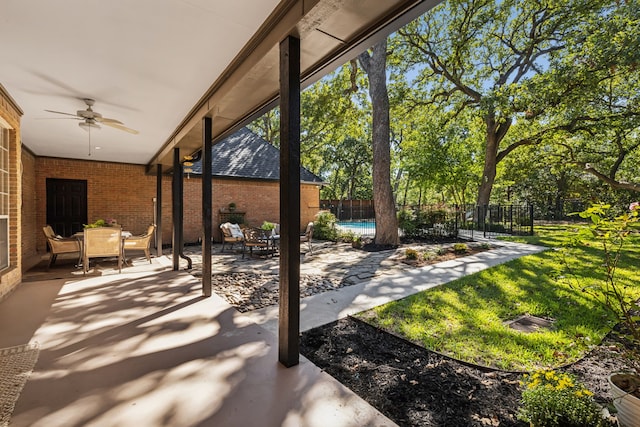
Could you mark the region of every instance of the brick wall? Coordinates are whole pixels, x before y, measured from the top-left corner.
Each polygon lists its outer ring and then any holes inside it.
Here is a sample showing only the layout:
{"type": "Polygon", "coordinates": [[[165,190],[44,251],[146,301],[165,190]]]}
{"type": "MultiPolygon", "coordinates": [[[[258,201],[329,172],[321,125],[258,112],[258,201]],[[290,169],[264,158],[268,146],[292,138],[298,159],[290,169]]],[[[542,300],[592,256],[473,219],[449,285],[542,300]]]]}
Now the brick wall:
{"type": "MultiPolygon", "coordinates": [[[[154,204],[153,199],[156,195],[156,177],[145,174],[145,166],[119,163],[89,161],[44,157],[37,157],[36,162],[37,234],[37,250],[43,254],[46,249],[46,241],[41,229],[46,223],[46,178],[87,180],[87,207],[88,221],[93,222],[99,219],[116,219],[126,230],[138,235],[146,231],[148,225],[154,222],[154,204]]],[[[171,230],[171,177],[163,177],[163,242],[170,242],[171,230]]]]}
{"type": "MultiPolygon", "coordinates": [[[[214,240],[219,242],[221,238],[219,229],[220,221],[220,209],[226,209],[231,202],[236,203],[236,210],[245,213],[245,223],[251,226],[260,226],[264,221],[279,222],[279,183],[272,181],[213,179],[212,210],[214,240]]],[[[185,202],[184,207],[185,241],[190,242],[198,241],[202,234],[201,182],[200,178],[185,179],[185,202]]],[[[301,184],[301,232],[305,228],[307,223],[313,220],[319,209],[319,188],[315,185],[301,184]]]]}
{"type": "MultiPolygon", "coordinates": [[[[46,178],[87,180],[88,202],[88,220],[92,222],[100,218],[115,218],[125,229],[135,234],[144,232],[148,224],[154,221],[154,209],[153,200],[156,189],[156,175],[145,175],[145,166],[127,164],[40,157],[35,159],[36,215],[36,228],[33,232],[36,237],[38,253],[44,253],[47,245],[41,229],[46,223],[46,178]]],[[[229,202],[236,202],[237,210],[246,212],[246,222],[250,225],[259,226],[264,221],[279,222],[279,186],[277,182],[246,180],[214,179],[212,204],[214,240],[220,241],[219,226],[219,210],[228,206],[229,202]]],[[[197,177],[185,178],[183,211],[185,244],[199,242],[202,235],[202,212],[201,179],[197,177]]],[[[303,184],[301,188],[301,223],[303,229],[319,210],[319,187],[303,184]]],[[[162,209],[163,243],[170,244],[172,236],[171,176],[164,176],[163,181],[162,209]]]]}
{"type": "Polygon", "coordinates": [[[35,256],[37,253],[37,241],[36,234],[31,231],[38,228],[36,196],[36,156],[28,150],[24,149],[22,152],[22,223],[21,227],[23,272],[30,268],[39,261],[39,257],[35,256]]]}
{"type": "Polygon", "coordinates": [[[9,128],[9,222],[9,267],[0,273],[0,298],[12,291],[20,283],[22,276],[22,253],[19,248],[21,248],[21,217],[22,207],[21,203],[22,187],[20,176],[20,162],[22,150],[20,132],[20,120],[22,112],[0,84],[0,117],[4,126],[9,128]]]}

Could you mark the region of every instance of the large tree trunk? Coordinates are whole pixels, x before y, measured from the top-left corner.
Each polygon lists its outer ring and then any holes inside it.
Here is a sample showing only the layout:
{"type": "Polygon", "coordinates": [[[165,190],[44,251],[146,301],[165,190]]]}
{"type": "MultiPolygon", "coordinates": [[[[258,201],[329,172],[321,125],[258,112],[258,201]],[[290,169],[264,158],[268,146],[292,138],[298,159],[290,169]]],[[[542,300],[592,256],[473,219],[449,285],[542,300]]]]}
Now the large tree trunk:
{"type": "Polygon", "coordinates": [[[489,203],[493,185],[496,177],[497,153],[497,144],[495,134],[488,132],[487,135],[487,140],[485,152],[485,159],[482,180],[479,187],[477,201],[477,205],[488,205],[489,203]]]}
{"type": "Polygon", "coordinates": [[[500,143],[506,134],[511,124],[511,119],[504,120],[501,124],[497,121],[494,113],[490,113],[485,117],[486,131],[486,140],[485,159],[482,180],[479,187],[477,201],[477,205],[488,205],[490,202],[490,198],[496,175],[496,168],[498,161],[498,152],[500,143]]]}
{"type": "Polygon", "coordinates": [[[389,101],[387,88],[386,73],[387,39],[373,46],[371,55],[366,51],[359,56],[359,61],[368,76],[369,84],[369,92],[372,103],[373,126],[372,133],[373,157],[373,194],[376,229],[375,243],[382,245],[398,245],[399,241],[396,211],[391,184],[390,137],[389,101]]]}

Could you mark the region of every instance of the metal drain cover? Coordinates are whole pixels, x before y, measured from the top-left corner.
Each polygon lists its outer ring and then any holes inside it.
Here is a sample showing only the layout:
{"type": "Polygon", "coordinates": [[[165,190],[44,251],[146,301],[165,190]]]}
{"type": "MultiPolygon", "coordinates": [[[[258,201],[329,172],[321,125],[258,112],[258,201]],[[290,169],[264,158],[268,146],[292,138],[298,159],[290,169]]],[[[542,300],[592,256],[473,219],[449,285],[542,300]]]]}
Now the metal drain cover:
{"type": "Polygon", "coordinates": [[[535,316],[529,315],[523,315],[511,320],[504,322],[511,328],[519,331],[527,333],[536,332],[542,329],[551,329],[554,321],[553,319],[547,319],[535,316]]]}

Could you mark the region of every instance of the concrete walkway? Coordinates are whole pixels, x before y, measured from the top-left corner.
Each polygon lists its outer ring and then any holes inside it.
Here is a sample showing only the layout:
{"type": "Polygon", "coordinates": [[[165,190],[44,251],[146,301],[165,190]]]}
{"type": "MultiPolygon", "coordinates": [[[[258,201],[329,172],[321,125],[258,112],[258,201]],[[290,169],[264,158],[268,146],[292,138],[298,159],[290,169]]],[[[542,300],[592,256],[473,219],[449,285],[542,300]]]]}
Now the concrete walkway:
{"type": "MultiPolygon", "coordinates": [[[[422,267],[372,277],[368,280],[351,286],[311,296],[301,300],[301,311],[300,330],[305,331],[388,302],[400,299],[408,296],[523,256],[540,252],[547,249],[539,246],[519,244],[499,241],[490,241],[497,248],[469,256],[422,267]]],[[[258,324],[276,335],[278,328],[278,307],[271,306],[262,309],[244,313],[250,324],[258,324]]]]}
{"type": "MultiPolygon", "coordinates": [[[[215,295],[210,298],[201,298],[201,282],[184,271],[170,271],[171,261],[161,256],[151,265],[139,261],[119,274],[104,273],[94,277],[27,282],[0,304],[0,348],[36,342],[41,346],[40,357],[17,403],[11,426],[61,427],[84,426],[223,426],[391,426],[395,424],[302,356],[300,365],[285,370],[277,361],[277,308],[271,308],[243,314],[215,295]]],[[[332,321],[338,318],[445,282],[523,255],[540,251],[539,247],[499,243],[501,248],[432,266],[390,274],[371,273],[370,279],[342,289],[312,296],[301,301],[303,330],[332,321]]]]}

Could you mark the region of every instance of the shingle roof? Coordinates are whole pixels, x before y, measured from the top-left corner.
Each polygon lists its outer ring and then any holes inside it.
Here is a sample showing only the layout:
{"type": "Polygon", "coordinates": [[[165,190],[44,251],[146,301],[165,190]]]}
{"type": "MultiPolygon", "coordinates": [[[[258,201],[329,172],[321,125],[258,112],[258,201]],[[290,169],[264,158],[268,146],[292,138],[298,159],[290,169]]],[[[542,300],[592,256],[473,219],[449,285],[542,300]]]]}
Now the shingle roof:
{"type": "MultiPolygon", "coordinates": [[[[279,180],[279,149],[245,127],[237,132],[214,145],[212,149],[212,176],[217,177],[230,177],[272,180],[279,180]]],[[[323,180],[302,166],[300,172],[301,182],[322,184],[323,180]]],[[[191,174],[202,174],[201,160],[194,162],[191,174]]]]}

